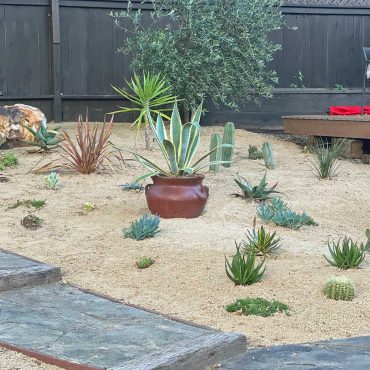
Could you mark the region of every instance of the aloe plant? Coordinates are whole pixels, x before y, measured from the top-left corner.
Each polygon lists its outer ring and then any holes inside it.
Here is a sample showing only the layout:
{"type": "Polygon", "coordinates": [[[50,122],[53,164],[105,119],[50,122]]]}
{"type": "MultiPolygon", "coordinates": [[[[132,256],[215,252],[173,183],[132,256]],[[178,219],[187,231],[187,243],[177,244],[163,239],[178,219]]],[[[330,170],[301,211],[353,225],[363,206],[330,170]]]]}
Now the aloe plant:
{"type": "Polygon", "coordinates": [[[30,145],[39,147],[41,149],[46,150],[50,150],[58,147],[59,142],[63,141],[63,137],[59,133],[57,128],[54,130],[49,130],[46,124],[41,123],[37,131],[29,127],[25,127],[34,137],[36,141],[23,141],[30,145]]]}
{"type": "Polygon", "coordinates": [[[177,105],[175,102],[170,122],[169,135],[167,133],[161,115],[158,115],[156,125],[149,113],[148,120],[156,140],[166,162],[168,168],[163,168],[137,153],[129,150],[134,156],[137,161],[146,168],[149,172],[139,177],[135,182],[140,182],[149,177],[154,175],[165,176],[190,176],[195,174],[204,168],[213,165],[222,164],[228,161],[219,160],[205,162],[207,163],[202,162],[214,152],[221,148],[230,146],[230,144],[223,144],[215,147],[199,159],[194,162],[194,158],[197,152],[200,143],[201,127],[199,123],[202,111],[202,103],[197,109],[193,115],[191,121],[183,125],[177,105]]]}

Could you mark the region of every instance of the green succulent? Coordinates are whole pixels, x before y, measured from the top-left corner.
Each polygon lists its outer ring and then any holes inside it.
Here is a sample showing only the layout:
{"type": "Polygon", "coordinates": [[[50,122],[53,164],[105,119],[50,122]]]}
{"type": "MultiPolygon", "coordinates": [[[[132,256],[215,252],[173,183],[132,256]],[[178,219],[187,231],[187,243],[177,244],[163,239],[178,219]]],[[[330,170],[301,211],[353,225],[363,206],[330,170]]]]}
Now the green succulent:
{"type": "Polygon", "coordinates": [[[227,277],[235,283],[235,285],[250,285],[260,281],[262,278],[266,268],[264,266],[264,260],[256,265],[256,260],[254,252],[250,251],[247,255],[240,252],[240,247],[236,244],[237,253],[232,257],[231,264],[227,259],[225,255],[225,269],[227,277]]]}
{"type": "Polygon", "coordinates": [[[59,174],[56,172],[52,172],[47,176],[45,178],[46,186],[50,189],[56,190],[58,187],[60,179],[59,174]]]}
{"type": "Polygon", "coordinates": [[[327,298],[337,300],[352,301],[355,295],[355,288],[351,280],[345,277],[330,277],[326,282],[323,289],[323,292],[327,298]]]}
{"type": "Polygon", "coordinates": [[[243,240],[240,245],[243,249],[245,253],[253,252],[257,255],[267,255],[275,252],[279,249],[280,245],[280,238],[276,238],[276,232],[270,234],[270,232],[266,231],[262,225],[259,229],[255,229],[255,228],[251,231],[247,230],[247,240],[243,240]]]}
{"type": "Polygon", "coordinates": [[[249,145],[248,154],[248,158],[252,160],[254,160],[263,159],[263,155],[262,151],[257,148],[258,147],[253,145],[249,145]]]}
{"type": "Polygon", "coordinates": [[[129,228],[123,230],[123,234],[124,238],[129,238],[137,240],[144,240],[145,238],[149,238],[153,237],[159,231],[160,217],[155,215],[143,215],[140,219],[132,222],[129,228]]]}
{"type": "Polygon", "coordinates": [[[144,190],[144,188],[142,184],[135,182],[131,182],[133,183],[126,183],[122,185],[120,185],[120,187],[122,190],[129,191],[133,190],[140,191],[144,190]]]}
{"type": "MultiPolygon", "coordinates": [[[[281,193],[275,190],[277,183],[271,187],[268,187],[266,180],[266,172],[258,185],[254,185],[246,179],[238,174],[238,179],[233,179],[243,192],[241,196],[247,199],[251,200],[253,199],[259,201],[263,201],[271,198],[271,194],[281,193]]],[[[238,193],[233,195],[240,196],[238,193]]]]}
{"type": "Polygon", "coordinates": [[[151,258],[145,257],[143,257],[137,261],[136,264],[139,269],[145,269],[149,267],[155,263],[155,260],[151,258]]]}
{"type": "MultiPolygon", "coordinates": [[[[149,171],[149,172],[139,177],[135,182],[139,182],[147,178],[155,175],[166,176],[190,176],[195,174],[202,169],[214,164],[222,164],[226,161],[214,161],[206,163],[201,163],[214,151],[218,150],[219,146],[214,148],[203,156],[198,161],[192,162],[199,146],[201,131],[201,127],[199,123],[202,111],[202,105],[199,105],[190,122],[182,125],[179,111],[176,102],[171,117],[169,132],[169,137],[167,133],[161,115],[158,115],[156,125],[149,114],[148,116],[149,124],[155,136],[156,141],[167,164],[168,168],[163,168],[144,157],[134,152],[127,150],[132,153],[137,161],[149,171]]],[[[229,144],[222,144],[220,147],[229,147],[229,144]]]]}
{"type": "Polygon", "coordinates": [[[46,204],[46,201],[44,200],[40,200],[35,199],[31,200],[22,200],[24,201],[18,200],[14,203],[9,205],[8,208],[9,209],[13,209],[17,208],[21,206],[24,206],[28,208],[32,208],[39,209],[43,208],[46,204]]]}
{"type": "Polygon", "coordinates": [[[276,167],[276,163],[274,155],[271,144],[268,142],[264,142],[262,146],[262,150],[263,158],[264,159],[266,168],[271,169],[275,169],[276,167]]]}
{"type": "Polygon", "coordinates": [[[19,163],[18,157],[14,153],[10,152],[9,152],[0,157],[0,170],[2,171],[7,167],[14,167],[18,165],[19,163]]]}
{"type": "Polygon", "coordinates": [[[274,223],[275,225],[290,228],[296,230],[303,226],[317,226],[317,223],[309,216],[304,212],[300,214],[290,209],[286,203],[279,198],[272,198],[270,204],[261,204],[257,209],[257,213],[261,220],[266,223],[274,223]]]}
{"type": "Polygon", "coordinates": [[[87,213],[92,212],[96,208],[95,204],[89,202],[85,202],[87,203],[84,203],[82,207],[83,211],[87,213]]]}
{"type": "Polygon", "coordinates": [[[226,312],[236,312],[241,311],[245,315],[254,315],[258,316],[267,317],[271,316],[277,312],[281,312],[287,314],[285,315],[290,315],[290,310],[289,306],[281,302],[275,300],[271,301],[261,298],[249,298],[245,299],[239,299],[226,307],[226,312]]]}
{"type": "Polygon", "coordinates": [[[341,269],[356,268],[364,261],[366,252],[369,247],[368,243],[365,245],[362,243],[359,245],[350,238],[345,237],[342,241],[340,238],[338,242],[328,242],[328,247],[331,259],[324,256],[327,261],[333,266],[337,267],[341,269]]]}
{"type": "Polygon", "coordinates": [[[39,147],[41,149],[46,150],[50,150],[55,148],[58,146],[59,142],[63,141],[63,137],[58,133],[59,127],[53,130],[49,130],[46,124],[42,123],[36,131],[29,127],[25,127],[34,137],[36,141],[23,141],[30,145],[39,147]]]}

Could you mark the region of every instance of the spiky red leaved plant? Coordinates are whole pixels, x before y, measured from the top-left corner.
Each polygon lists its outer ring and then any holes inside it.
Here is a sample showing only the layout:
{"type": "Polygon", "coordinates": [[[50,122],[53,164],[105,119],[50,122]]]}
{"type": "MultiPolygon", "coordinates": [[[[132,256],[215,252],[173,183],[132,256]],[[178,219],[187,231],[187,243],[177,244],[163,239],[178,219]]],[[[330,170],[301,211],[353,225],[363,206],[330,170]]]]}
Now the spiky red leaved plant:
{"type": "Polygon", "coordinates": [[[84,123],[82,117],[80,114],[77,125],[77,129],[76,144],[71,138],[67,132],[63,131],[62,135],[65,140],[61,146],[61,148],[65,153],[61,155],[66,161],[63,167],[71,168],[82,174],[89,174],[97,171],[98,168],[104,166],[104,162],[110,165],[110,157],[112,156],[111,145],[109,141],[113,124],[113,116],[108,123],[104,122],[103,126],[98,134],[98,125],[91,126],[87,115],[84,123]]]}

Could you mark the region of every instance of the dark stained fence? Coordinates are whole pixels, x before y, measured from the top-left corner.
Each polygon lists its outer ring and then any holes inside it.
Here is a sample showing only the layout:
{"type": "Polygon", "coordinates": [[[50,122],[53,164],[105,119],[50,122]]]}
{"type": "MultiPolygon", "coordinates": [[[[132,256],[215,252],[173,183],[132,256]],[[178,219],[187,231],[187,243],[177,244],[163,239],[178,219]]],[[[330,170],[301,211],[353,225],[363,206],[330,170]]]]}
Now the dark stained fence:
{"type": "MultiPolygon", "coordinates": [[[[79,113],[84,113],[88,107],[90,120],[102,120],[105,113],[114,110],[120,102],[120,98],[114,95],[110,85],[122,85],[124,79],[130,76],[129,57],[116,51],[122,45],[126,36],[122,30],[114,26],[112,18],[107,15],[112,9],[125,9],[128,1],[116,0],[0,0],[0,80],[0,104],[10,104],[14,102],[22,102],[40,107],[49,119],[76,120],[79,113]]],[[[240,112],[232,112],[222,108],[216,108],[209,104],[209,112],[206,116],[206,123],[218,123],[233,120],[241,126],[257,128],[280,128],[282,115],[323,113],[327,106],[333,104],[359,104],[361,100],[361,90],[363,74],[362,46],[370,46],[370,8],[340,8],[321,6],[314,7],[290,5],[283,8],[287,25],[298,27],[295,31],[287,27],[271,35],[271,39],[282,44],[282,50],[278,52],[270,67],[278,71],[279,83],[273,99],[262,101],[262,105],[249,104],[240,112]],[[291,84],[296,84],[299,71],[303,76],[304,89],[290,89],[291,84]],[[343,86],[344,90],[335,89],[336,84],[343,86]]],[[[150,9],[147,4],[136,1],[134,6],[141,7],[149,22],[150,9]]],[[[127,116],[116,119],[122,121],[132,118],[127,116]]]]}

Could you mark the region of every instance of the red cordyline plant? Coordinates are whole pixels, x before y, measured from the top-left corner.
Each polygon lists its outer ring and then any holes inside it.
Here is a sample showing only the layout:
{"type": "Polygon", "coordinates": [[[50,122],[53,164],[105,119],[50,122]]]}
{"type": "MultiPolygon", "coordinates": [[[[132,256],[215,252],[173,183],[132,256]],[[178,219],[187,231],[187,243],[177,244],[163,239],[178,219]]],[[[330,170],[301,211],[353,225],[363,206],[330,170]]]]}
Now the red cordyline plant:
{"type": "Polygon", "coordinates": [[[76,138],[77,144],[72,140],[68,133],[64,131],[62,135],[65,141],[61,148],[63,151],[62,158],[64,158],[66,162],[63,167],[65,167],[73,169],[82,174],[89,174],[94,172],[105,163],[109,163],[109,158],[112,154],[109,141],[113,124],[113,115],[109,123],[104,122],[104,124],[99,134],[97,124],[92,129],[89,123],[87,115],[84,123],[80,114],[78,121],[78,130],[76,138]]]}
{"type": "Polygon", "coordinates": [[[107,165],[112,168],[110,159],[113,155],[111,148],[110,138],[113,125],[113,115],[108,123],[104,122],[103,126],[99,133],[98,125],[91,127],[87,115],[84,123],[80,114],[77,125],[76,143],[65,130],[62,134],[64,141],[60,147],[63,152],[61,155],[63,161],[57,160],[49,163],[36,170],[37,173],[43,172],[58,168],[63,168],[72,169],[82,174],[88,174],[96,172],[101,167],[107,165]]]}

